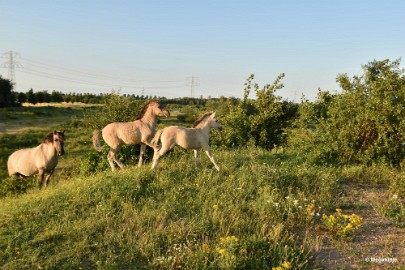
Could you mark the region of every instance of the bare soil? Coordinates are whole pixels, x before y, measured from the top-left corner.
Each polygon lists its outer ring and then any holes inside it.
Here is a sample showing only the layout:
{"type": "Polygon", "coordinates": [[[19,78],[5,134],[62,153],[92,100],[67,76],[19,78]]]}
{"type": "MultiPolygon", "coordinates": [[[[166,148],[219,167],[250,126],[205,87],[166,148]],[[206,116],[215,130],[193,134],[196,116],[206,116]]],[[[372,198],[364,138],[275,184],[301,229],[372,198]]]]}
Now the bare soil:
{"type": "MultiPolygon", "coordinates": [[[[363,223],[352,242],[347,242],[334,240],[324,237],[320,249],[314,252],[316,266],[322,269],[405,269],[405,229],[397,227],[388,219],[379,215],[376,211],[376,203],[386,196],[387,192],[385,186],[373,187],[359,186],[361,187],[351,188],[347,187],[347,195],[342,199],[352,201],[355,209],[353,212],[362,217],[363,223]]],[[[350,212],[349,209],[344,212],[350,212]]]]}

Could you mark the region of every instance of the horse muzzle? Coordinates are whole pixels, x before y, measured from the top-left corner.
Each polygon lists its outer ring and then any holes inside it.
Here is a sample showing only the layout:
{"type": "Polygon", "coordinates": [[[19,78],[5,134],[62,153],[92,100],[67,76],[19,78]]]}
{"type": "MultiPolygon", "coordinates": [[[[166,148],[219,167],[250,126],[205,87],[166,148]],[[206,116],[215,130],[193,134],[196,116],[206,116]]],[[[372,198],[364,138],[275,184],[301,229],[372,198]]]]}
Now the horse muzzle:
{"type": "Polygon", "coordinates": [[[163,115],[167,117],[170,116],[170,111],[166,109],[163,109],[162,111],[163,115]]]}

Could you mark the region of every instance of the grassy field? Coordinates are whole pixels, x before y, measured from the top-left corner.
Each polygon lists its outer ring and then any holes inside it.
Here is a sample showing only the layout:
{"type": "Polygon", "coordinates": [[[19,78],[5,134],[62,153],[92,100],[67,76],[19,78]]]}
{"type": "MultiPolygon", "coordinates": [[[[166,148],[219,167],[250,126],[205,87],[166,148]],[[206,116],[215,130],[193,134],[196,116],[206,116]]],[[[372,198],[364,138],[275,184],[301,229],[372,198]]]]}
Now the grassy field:
{"type": "MultiPolygon", "coordinates": [[[[405,172],[383,167],[341,166],[323,166],[315,164],[306,158],[306,153],[296,147],[285,147],[267,151],[257,148],[213,149],[221,171],[217,172],[206,156],[202,156],[200,168],[194,169],[192,152],[176,149],[162,157],[157,170],[150,171],[150,158],[142,168],[135,167],[136,160],[127,160],[127,168],[113,173],[105,165],[106,170],[89,174],[83,172],[87,158],[97,155],[91,145],[91,131],[80,124],[84,109],[80,107],[70,108],[40,107],[1,112],[0,121],[5,126],[15,125],[11,131],[0,131],[1,190],[0,207],[0,266],[5,269],[267,269],[403,269],[405,258],[404,209],[403,204],[405,172]],[[7,156],[18,148],[36,146],[48,132],[56,129],[64,129],[67,137],[65,148],[67,154],[62,158],[48,188],[40,191],[35,186],[35,176],[24,180],[8,178],[5,173],[7,156]]],[[[160,126],[175,123],[175,117],[163,121],[160,126]]],[[[135,151],[136,147],[127,150],[135,151]]]]}

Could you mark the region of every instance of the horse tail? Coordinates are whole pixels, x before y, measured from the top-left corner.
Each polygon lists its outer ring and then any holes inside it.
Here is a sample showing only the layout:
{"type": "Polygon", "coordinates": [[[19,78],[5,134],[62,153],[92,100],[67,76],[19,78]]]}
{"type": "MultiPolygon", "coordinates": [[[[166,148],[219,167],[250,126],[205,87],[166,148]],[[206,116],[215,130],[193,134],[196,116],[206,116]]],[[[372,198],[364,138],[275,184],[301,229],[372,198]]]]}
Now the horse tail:
{"type": "Polygon", "coordinates": [[[92,142],[93,140],[93,146],[96,151],[101,152],[102,148],[100,144],[100,142],[99,138],[102,131],[100,130],[95,130],[93,133],[92,142]]]}
{"type": "Polygon", "coordinates": [[[160,137],[163,131],[163,129],[161,129],[157,131],[153,139],[151,140],[151,144],[155,150],[158,146],[158,144],[157,146],[160,137]]]}

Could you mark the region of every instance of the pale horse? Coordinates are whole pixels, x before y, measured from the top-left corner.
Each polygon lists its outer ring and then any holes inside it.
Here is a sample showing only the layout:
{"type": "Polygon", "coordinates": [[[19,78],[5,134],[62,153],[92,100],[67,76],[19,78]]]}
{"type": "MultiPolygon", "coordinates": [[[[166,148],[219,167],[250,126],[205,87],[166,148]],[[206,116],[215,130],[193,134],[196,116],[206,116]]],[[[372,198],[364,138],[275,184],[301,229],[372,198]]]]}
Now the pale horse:
{"type": "Polygon", "coordinates": [[[185,149],[193,149],[195,158],[195,166],[198,166],[200,159],[200,149],[203,149],[217,170],[219,171],[220,169],[216,162],[209,145],[209,133],[212,127],[222,131],[222,127],[216,118],[216,112],[207,112],[194,123],[193,128],[188,128],[177,126],[170,126],[158,131],[157,132],[152,141],[155,150],[153,160],[152,169],[156,168],[159,158],[172,148],[177,145],[185,149]],[[157,145],[160,138],[161,145],[157,145]]]}
{"type": "Polygon", "coordinates": [[[32,148],[18,150],[10,155],[7,163],[9,176],[20,174],[24,176],[30,176],[38,172],[40,180],[39,185],[41,189],[42,184],[46,187],[58,163],[58,156],[64,155],[64,142],[65,140],[64,131],[55,131],[48,134],[45,138],[43,143],[36,147],[32,148]],[[44,179],[45,173],[49,173],[45,180],[44,179]]]}
{"type": "Polygon", "coordinates": [[[107,125],[101,130],[95,130],[93,133],[93,146],[97,151],[101,151],[99,137],[101,133],[105,142],[109,145],[110,149],[107,156],[108,162],[113,172],[115,168],[114,162],[122,169],[124,166],[116,156],[122,144],[136,145],[140,144],[140,156],[138,166],[141,166],[143,162],[143,158],[147,145],[151,146],[150,142],[152,139],[156,129],[158,116],[170,116],[170,112],[168,110],[161,106],[158,100],[151,100],[145,105],[140,114],[136,117],[134,121],[128,122],[114,122],[107,125]]]}

